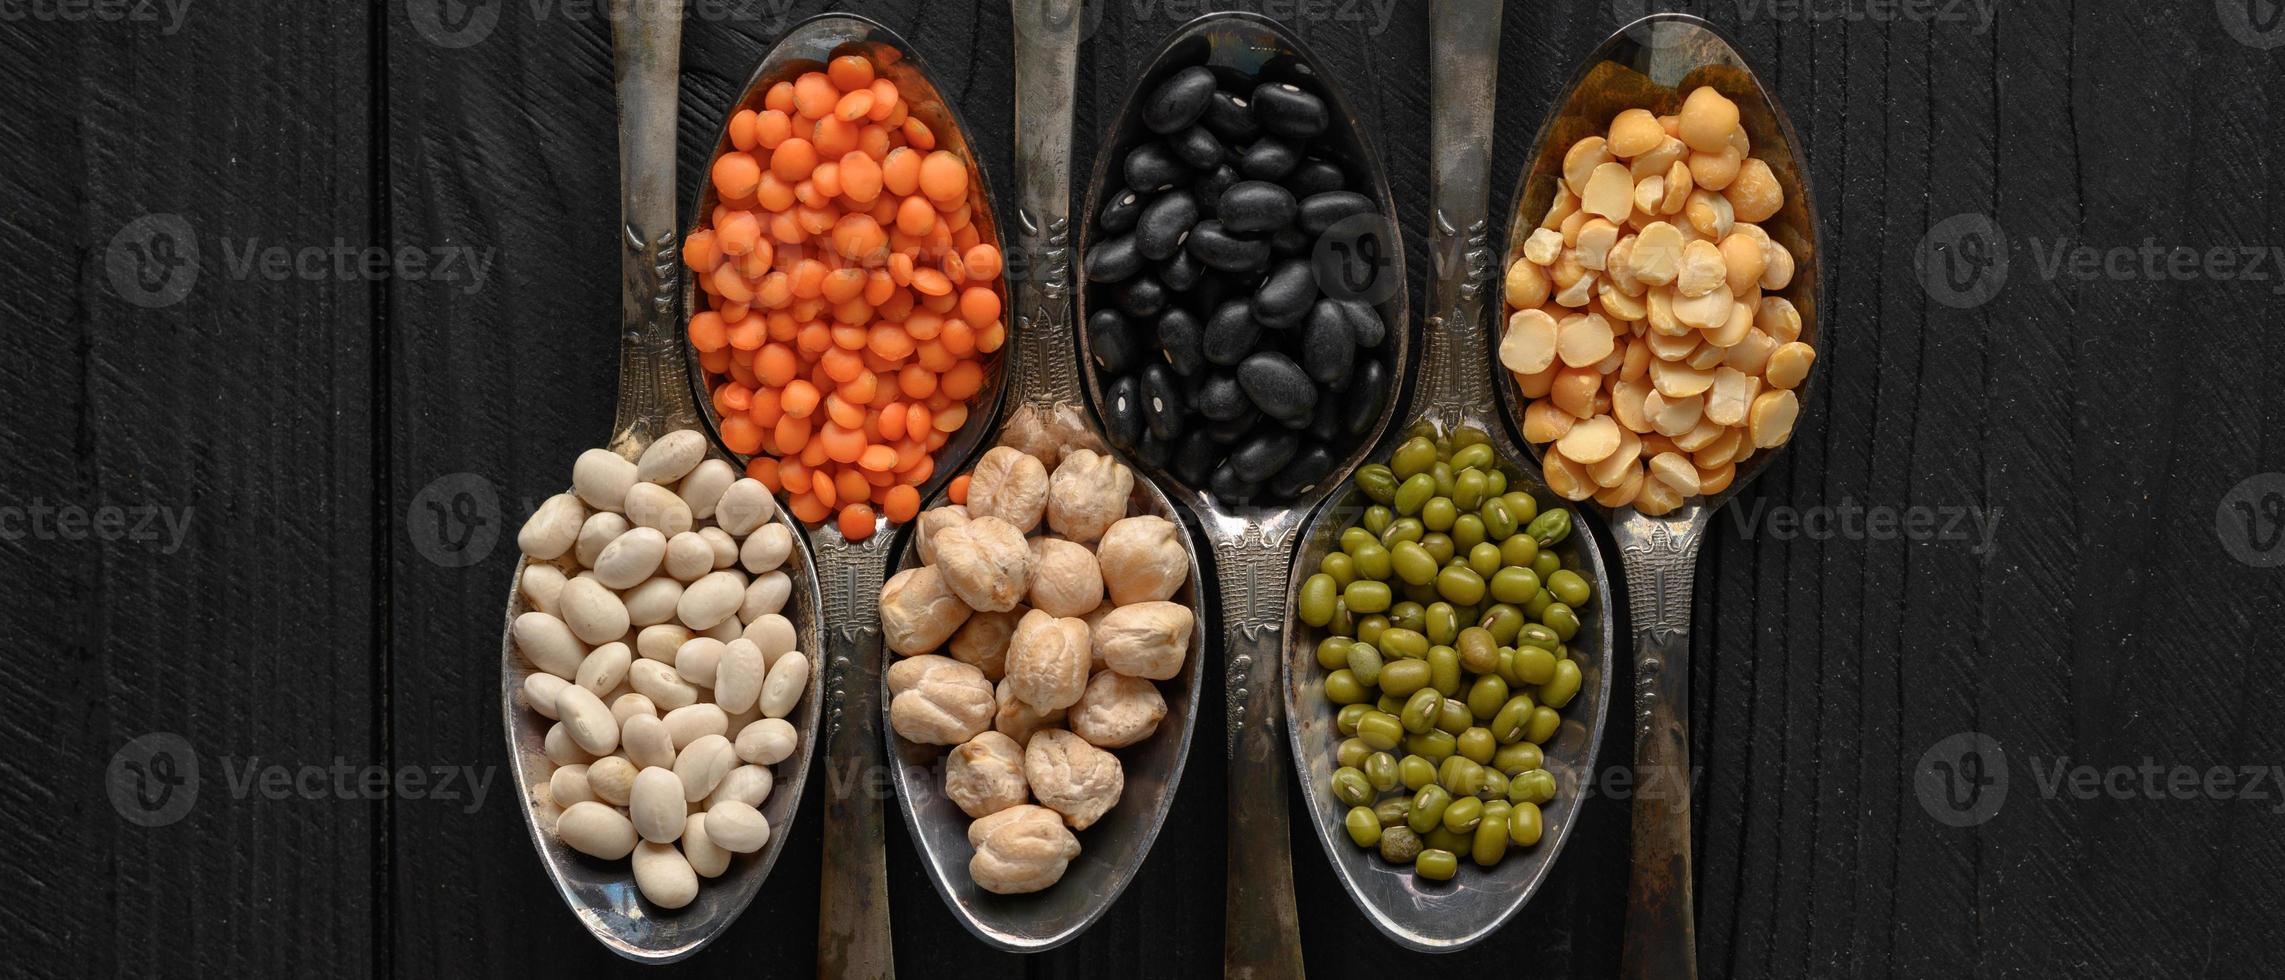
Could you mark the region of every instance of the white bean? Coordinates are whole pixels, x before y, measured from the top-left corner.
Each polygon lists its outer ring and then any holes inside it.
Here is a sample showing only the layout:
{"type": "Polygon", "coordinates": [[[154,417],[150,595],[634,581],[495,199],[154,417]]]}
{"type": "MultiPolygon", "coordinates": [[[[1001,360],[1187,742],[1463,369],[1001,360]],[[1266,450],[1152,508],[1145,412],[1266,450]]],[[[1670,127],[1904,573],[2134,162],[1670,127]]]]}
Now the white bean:
{"type": "Polygon", "coordinates": [[[519,577],[519,589],[533,610],[552,613],[556,612],[558,595],[568,578],[558,566],[544,562],[533,562],[526,565],[519,577]]]}
{"type": "Polygon", "coordinates": [[[699,529],[699,533],[714,551],[713,568],[717,569],[726,568],[737,562],[740,549],[739,542],[729,534],[718,527],[710,526],[699,529]]]}
{"type": "Polygon", "coordinates": [[[595,694],[584,686],[565,687],[558,695],[556,706],[562,725],[575,743],[582,749],[597,756],[607,755],[619,747],[620,728],[609,709],[595,694]]]}
{"type": "Polygon", "coordinates": [[[715,551],[704,535],[698,532],[683,532],[668,541],[664,561],[665,573],[682,582],[690,582],[714,569],[715,551]]]}
{"type": "Polygon", "coordinates": [[[610,703],[612,713],[622,726],[628,718],[642,713],[655,717],[659,715],[656,706],[648,697],[638,693],[626,693],[617,695],[610,703]]]}
{"type": "Polygon", "coordinates": [[[564,810],[555,825],[556,834],[569,848],[605,860],[617,860],[628,856],[636,846],[636,832],[629,819],[610,806],[591,800],[574,803],[564,810]]]}
{"type": "Polygon", "coordinates": [[[549,782],[551,797],[557,806],[567,808],[578,803],[595,799],[587,780],[587,773],[590,767],[587,763],[557,767],[551,775],[549,782]]]}
{"type": "Polygon", "coordinates": [[[573,470],[573,491],[589,506],[597,510],[616,511],[622,506],[627,491],[636,480],[637,470],[636,464],[608,449],[597,448],[584,451],[575,462],[573,470]]]}
{"type": "Polygon", "coordinates": [[[621,732],[621,746],[629,760],[638,767],[672,767],[677,751],[670,733],[662,719],[651,715],[633,715],[623,722],[621,732]]]}
{"type": "Polygon", "coordinates": [[[731,713],[743,713],[755,707],[768,671],[763,650],[752,641],[742,638],[724,645],[713,679],[714,696],[721,710],[731,713]]]}
{"type": "Polygon", "coordinates": [[[555,707],[557,694],[571,683],[563,678],[540,670],[526,676],[523,686],[524,703],[541,716],[553,720],[560,720],[555,707]]]}
{"type": "Polygon", "coordinates": [[[740,765],[730,771],[702,804],[708,808],[726,800],[735,800],[757,808],[765,802],[774,787],[774,775],[766,765],[740,765]]]}
{"type": "Polygon", "coordinates": [[[713,791],[723,777],[738,764],[734,748],[725,736],[709,734],[701,736],[680,751],[675,761],[674,772],[682,780],[685,801],[694,802],[703,799],[713,791]]]}
{"type": "Polygon", "coordinates": [[[600,698],[615,690],[625,681],[633,653],[625,643],[615,641],[595,647],[582,662],[575,679],[577,684],[600,698]]]}
{"type": "Polygon", "coordinates": [[[790,722],[777,718],[764,718],[744,726],[739,732],[735,744],[739,757],[746,762],[763,766],[772,765],[791,756],[798,744],[798,733],[790,722]]]}
{"type": "Polygon", "coordinates": [[[655,484],[665,484],[679,481],[696,467],[704,457],[707,446],[705,437],[695,429],[682,429],[667,433],[654,441],[641,455],[637,463],[639,480],[655,484]]]}
{"type": "Polygon", "coordinates": [[[733,483],[724,491],[715,508],[714,517],[718,526],[733,536],[744,536],[752,533],[776,513],[776,504],[767,487],[757,480],[745,477],[733,483]]]}
{"type": "MultiPolygon", "coordinates": [[[[561,721],[550,726],[543,738],[543,753],[551,761],[558,765],[584,764],[595,762],[595,756],[579,746],[561,721]]],[[[565,690],[573,690],[577,688],[567,686],[565,690]]]]}
{"type": "Polygon", "coordinates": [[[691,509],[694,518],[702,520],[712,517],[723,492],[738,479],[738,471],[723,459],[706,459],[698,464],[681,482],[677,488],[678,494],[691,509]]]}
{"type": "Polygon", "coordinates": [[[678,650],[673,661],[678,675],[687,682],[702,687],[713,687],[718,670],[718,663],[727,644],[710,637],[695,637],[678,650]]]}
{"type": "Polygon", "coordinates": [[[538,669],[568,681],[574,678],[587,650],[564,621],[549,613],[534,611],[519,615],[511,627],[511,633],[520,652],[538,669]]]}
{"type": "Polygon", "coordinates": [[[659,767],[645,767],[639,771],[633,782],[629,807],[634,828],[645,840],[663,843],[672,842],[679,837],[687,812],[682,783],[670,769],[659,767]]]}
{"type": "Polygon", "coordinates": [[[627,632],[631,623],[624,602],[607,587],[592,578],[575,578],[566,585],[560,598],[564,613],[563,622],[570,627],[572,633],[588,644],[598,644],[621,639],[627,632]]]}
{"type": "Polygon", "coordinates": [[[686,906],[695,898],[698,888],[698,880],[694,870],[678,849],[671,844],[645,841],[634,848],[632,860],[633,873],[639,891],[646,900],[665,909],[676,909],[686,906]]]}
{"type": "Polygon", "coordinates": [[[773,665],[779,657],[798,648],[798,639],[791,621],[779,614],[767,613],[750,620],[743,635],[761,651],[765,660],[765,666],[773,665]]]}
{"type": "Polygon", "coordinates": [[[553,560],[560,557],[572,548],[588,513],[584,505],[574,494],[562,493],[550,497],[539,506],[518,533],[518,547],[525,555],[542,560],[553,560]]]}
{"type": "Polygon", "coordinates": [[[633,526],[623,515],[610,512],[599,512],[590,516],[583,524],[574,548],[574,557],[581,567],[591,569],[595,567],[603,551],[615,540],[633,526]]]}
{"type": "Polygon", "coordinates": [[[725,735],[728,730],[728,714],[718,705],[701,702],[671,711],[662,720],[668,731],[673,745],[678,752],[704,735],[725,735]]]}
{"type": "Polygon", "coordinates": [[[667,622],[673,618],[684,589],[683,584],[670,577],[658,576],[638,585],[622,594],[622,601],[628,612],[630,625],[647,629],[667,622]]]}
{"type": "Polygon", "coordinates": [[[694,871],[701,877],[712,878],[720,876],[727,868],[732,858],[732,853],[712,843],[705,830],[706,815],[702,813],[687,814],[684,830],[680,842],[683,854],[694,871]]]}
{"type": "Polygon", "coordinates": [[[646,627],[638,634],[636,649],[640,657],[662,661],[670,665],[675,662],[676,651],[692,637],[690,631],[679,624],[668,623],[646,627]]]}
{"type": "Polygon", "coordinates": [[[774,522],[760,526],[747,537],[739,553],[739,559],[746,570],[757,575],[775,570],[782,566],[790,554],[792,547],[792,533],[786,525],[774,522]]]}
{"type": "Polygon", "coordinates": [[[657,572],[665,556],[668,542],[666,536],[654,527],[640,527],[628,530],[618,536],[602,549],[594,565],[598,581],[614,589],[628,589],[640,584],[657,572]]]}
{"type": "Polygon", "coordinates": [[[626,806],[630,803],[633,783],[638,773],[636,765],[624,756],[615,755],[599,759],[589,765],[585,774],[588,788],[596,799],[613,806],[626,806]]]}
{"type": "Polygon", "coordinates": [[[743,573],[733,570],[722,570],[709,573],[686,588],[678,605],[678,614],[683,623],[698,631],[717,625],[736,614],[742,604],[746,583],[743,573]]]}
{"type": "Polygon", "coordinates": [[[633,525],[657,528],[669,536],[691,530],[694,522],[690,509],[672,490],[655,483],[638,483],[629,491],[626,502],[626,515],[633,525]]]}
{"type": "Polygon", "coordinates": [[[738,853],[751,853],[759,850],[767,844],[771,829],[766,818],[755,808],[739,801],[727,800],[707,810],[709,837],[713,843],[727,850],[738,853]]]}
{"type": "Polygon", "coordinates": [[[697,632],[697,635],[719,640],[726,643],[741,637],[743,627],[740,618],[734,615],[713,626],[697,632]]]}
{"type": "Polygon", "coordinates": [[[759,698],[759,705],[766,716],[773,718],[785,718],[798,703],[809,678],[810,670],[808,659],[800,652],[792,652],[779,657],[770,668],[759,698]]]}
{"type": "Polygon", "coordinates": [[[745,588],[738,615],[739,620],[750,624],[765,615],[781,613],[790,598],[791,580],[785,572],[772,570],[759,575],[745,588]]]}

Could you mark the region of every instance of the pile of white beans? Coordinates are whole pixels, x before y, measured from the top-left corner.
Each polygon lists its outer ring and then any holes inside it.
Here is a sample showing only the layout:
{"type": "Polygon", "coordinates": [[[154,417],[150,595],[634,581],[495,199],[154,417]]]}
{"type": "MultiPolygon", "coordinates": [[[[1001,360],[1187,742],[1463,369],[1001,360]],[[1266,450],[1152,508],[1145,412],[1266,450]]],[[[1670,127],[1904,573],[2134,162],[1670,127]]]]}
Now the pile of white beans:
{"type": "Polygon", "coordinates": [[[680,909],[696,897],[700,878],[721,876],[736,855],[757,852],[767,844],[772,829],[759,809],[773,789],[772,766],[797,752],[799,735],[788,719],[802,699],[812,670],[784,610],[793,582],[783,569],[794,542],[767,488],[719,459],[707,459],[704,435],[684,429],[659,438],[634,463],[607,449],[588,450],[574,464],[573,491],[547,499],[523,527],[517,541],[526,558],[518,586],[530,607],[510,627],[517,649],[535,668],[521,689],[526,707],[555,722],[543,740],[552,775],[529,789],[542,814],[560,808],[554,831],[573,850],[606,860],[629,858],[640,894],[655,906],[680,909]]]}

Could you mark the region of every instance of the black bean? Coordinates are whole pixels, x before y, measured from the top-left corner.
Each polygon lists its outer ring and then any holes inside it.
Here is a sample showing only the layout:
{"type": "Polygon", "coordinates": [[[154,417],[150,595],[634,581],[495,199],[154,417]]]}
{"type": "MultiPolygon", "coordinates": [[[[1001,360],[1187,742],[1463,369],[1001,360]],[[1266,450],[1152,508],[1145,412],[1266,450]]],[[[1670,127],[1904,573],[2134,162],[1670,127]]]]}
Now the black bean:
{"type": "Polygon", "coordinates": [[[1146,428],[1142,432],[1138,442],[1133,443],[1138,461],[1148,466],[1165,467],[1171,460],[1174,444],[1158,437],[1146,428]]]}
{"type": "Polygon", "coordinates": [[[1206,323],[1203,346],[1204,357],[1209,362],[1222,365],[1236,365],[1254,352],[1258,345],[1262,325],[1256,321],[1251,304],[1243,300],[1229,300],[1216,307],[1206,323]]]}
{"type": "Polygon", "coordinates": [[[1179,378],[1168,366],[1160,364],[1150,364],[1141,370],[1143,415],[1148,430],[1159,438],[1170,441],[1179,438],[1184,430],[1186,406],[1179,378]]]}
{"type": "Polygon", "coordinates": [[[1114,441],[1126,446],[1134,446],[1145,430],[1138,376],[1130,374],[1116,377],[1104,389],[1104,415],[1106,431],[1114,441]]]}
{"type": "Polygon", "coordinates": [[[1360,299],[1352,298],[1336,299],[1349,325],[1356,345],[1366,348],[1378,348],[1386,338],[1387,326],[1376,308],[1360,299]]]}
{"type": "Polygon", "coordinates": [[[1097,221],[1099,230],[1113,234],[1123,234],[1133,228],[1140,213],[1143,203],[1142,196],[1131,190],[1121,189],[1108,196],[1100,209],[1097,221]]]}
{"type": "Polygon", "coordinates": [[[1217,89],[1213,72],[1202,66],[1194,66],[1177,72],[1159,85],[1143,104],[1142,117],[1145,126],[1155,133],[1168,134],[1189,126],[1205,114],[1217,89]]]}
{"type": "Polygon", "coordinates": [[[1312,234],[1322,234],[1342,220],[1355,215],[1373,213],[1378,209],[1372,199],[1363,194],[1351,191],[1336,190],[1311,195],[1301,200],[1298,207],[1300,227],[1312,234]]]}
{"type": "Polygon", "coordinates": [[[1271,494],[1281,497],[1295,497],[1313,490],[1332,470],[1337,461],[1331,450],[1324,445],[1310,445],[1303,448],[1277,473],[1266,482],[1265,487],[1271,494]]]}
{"type": "Polygon", "coordinates": [[[1178,373],[1185,375],[1197,373],[1204,365],[1202,347],[1204,328],[1196,316],[1183,307],[1177,306],[1164,311],[1157,319],[1157,331],[1160,348],[1167,363],[1178,373]]]}
{"type": "Polygon", "coordinates": [[[1204,125],[1227,143],[1249,142],[1260,134],[1261,129],[1244,98],[1225,91],[1216,91],[1211,95],[1204,117],[1204,125]]]}
{"type": "Polygon", "coordinates": [[[1162,142],[1152,141],[1138,146],[1126,156],[1122,172],[1129,186],[1142,191],[1156,191],[1187,181],[1192,175],[1189,167],[1162,142]]]}
{"type": "Polygon", "coordinates": [[[1343,407],[1341,398],[1321,396],[1306,432],[1313,438],[1323,442],[1333,442],[1343,435],[1343,407]]]}
{"type": "Polygon", "coordinates": [[[1238,377],[1249,399],[1266,414],[1282,421],[1298,419],[1306,423],[1315,407],[1317,390],[1301,367],[1285,354],[1273,351],[1254,353],[1239,365],[1238,377]]]}
{"type": "Polygon", "coordinates": [[[1290,226],[1276,230],[1269,236],[1273,255],[1280,257],[1296,257],[1311,252],[1317,238],[1297,227],[1290,226]]]}
{"type": "MultiPolygon", "coordinates": [[[[1187,250],[1208,267],[1235,272],[1256,268],[1266,263],[1270,251],[1269,242],[1242,238],[1227,232],[1219,221],[1209,219],[1193,227],[1185,243],[1187,250]]],[[[1138,252],[1134,258],[1138,263],[1141,258],[1138,252]]]]}
{"type": "Polygon", "coordinates": [[[1244,179],[1233,166],[1225,163],[1215,168],[1212,172],[1198,178],[1192,186],[1192,191],[1199,204],[1203,217],[1218,218],[1220,198],[1228,189],[1244,179]]]}
{"type": "Polygon", "coordinates": [[[1258,490],[1256,485],[1243,480],[1236,475],[1234,467],[1227,463],[1216,469],[1211,478],[1209,490],[1218,498],[1225,501],[1242,503],[1255,496],[1258,490]]]}
{"type": "Polygon", "coordinates": [[[1175,293],[1188,293],[1197,286],[1204,271],[1204,265],[1185,250],[1180,250],[1159,265],[1158,277],[1162,284],[1175,293]]]}
{"type": "Polygon", "coordinates": [[[1300,448],[1302,441],[1300,436],[1289,432],[1270,432],[1243,443],[1230,453],[1228,461],[1238,477],[1248,483],[1259,483],[1274,474],[1286,464],[1300,448]]]}
{"type": "Polygon", "coordinates": [[[1223,162],[1226,150],[1220,140],[1202,126],[1193,126],[1172,137],[1169,141],[1177,156],[1193,168],[1199,170],[1210,170],[1223,162]]]}
{"type": "Polygon", "coordinates": [[[1206,484],[1223,454],[1222,447],[1214,441],[1208,432],[1201,430],[1190,433],[1176,445],[1170,466],[1175,475],[1184,482],[1196,486],[1206,484]]]}
{"type": "Polygon", "coordinates": [[[1145,258],[1156,261],[1170,257],[1180,248],[1182,239],[1199,219],[1198,209],[1194,199],[1188,191],[1177,189],[1158,194],[1145,205],[1135,227],[1134,236],[1137,251],[1145,258]]]}
{"type": "Polygon", "coordinates": [[[1379,418],[1386,406],[1391,392],[1391,372],[1385,363],[1377,358],[1366,358],[1357,367],[1350,386],[1343,400],[1346,407],[1345,427],[1351,436],[1360,435],[1369,430],[1379,418]]]}
{"type": "Polygon", "coordinates": [[[1276,135],[1297,138],[1313,137],[1323,132],[1330,122],[1329,112],[1324,100],[1290,83],[1268,82],[1255,88],[1250,99],[1253,115],[1265,131],[1276,135]]]}
{"type": "Polygon", "coordinates": [[[1091,281],[1101,283],[1116,283],[1132,277],[1144,267],[1145,259],[1137,249],[1133,235],[1123,235],[1098,242],[1089,251],[1086,261],[1087,278],[1091,281]]]}
{"type": "Polygon", "coordinates": [[[1088,340],[1091,357],[1101,369],[1115,375],[1125,373],[1141,363],[1146,349],[1145,341],[1121,314],[1114,310],[1100,309],[1090,314],[1088,324],[1088,340]]]}
{"type": "Polygon", "coordinates": [[[1347,184],[1346,176],[1336,164],[1317,158],[1306,159],[1291,175],[1284,179],[1284,185],[1298,198],[1305,198],[1316,194],[1343,189],[1347,184]]]}
{"type": "Polygon", "coordinates": [[[1248,400],[1242,413],[1234,418],[1223,420],[1209,420],[1208,430],[1217,443],[1225,445],[1232,445],[1247,437],[1263,419],[1261,413],[1248,400]]]}
{"type": "Polygon", "coordinates": [[[1291,224],[1296,218],[1298,205],[1293,195],[1279,184],[1258,180],[1243,180],[1222,191],[1218,201],[1217,216],[1224,226],[1233,232],[1250,233],[1273,231],[1291,224]]]}
{"type": "Polygon", "coordinates": [[[1152,276],[1146,274],[1138,276],[1118,285],[1113,291],[1114,302],[1121,311],[1136,318],[1149,318],[1157,315],[1167,307],[1168,294],[1165,288],[1152,276]]]}
{"type": "Polygon", "coordinates": [[[1248,146],[1240,157],[1238,169],[1244,175],[1257,179],[1274,181],[1285,177],[1298,167],[1301,159],[1299,144],[1274,136],[1264,136],[1248,146]]]}
{"type": "Polygon", "coordinates": [[[1235,377],[1227,372],[1215,372],[1205,376],[1194,395],[1193,404],[1208,420],[1227,421],[1241,417],[1251,406],[1235,377]]]}
{"type": "Polygon", "coordinates": [[[1306,259],[1290,259],[1276,266],[1258,289],[1254,301],[1254,312],[1266,325],[1282,328],[1295,325],[1307,314],[1318,295],[1314,270],[1306,259]]]}
{"type": "Polygon", "coordinates": [[[1308,375],[1320,385],[1333,389],[1343,389],[1349,382],[1356,346],[1348,319],[1337,306],[1321,300],[1312,307],[1303,339],[1303,359],[1308,375]]]}

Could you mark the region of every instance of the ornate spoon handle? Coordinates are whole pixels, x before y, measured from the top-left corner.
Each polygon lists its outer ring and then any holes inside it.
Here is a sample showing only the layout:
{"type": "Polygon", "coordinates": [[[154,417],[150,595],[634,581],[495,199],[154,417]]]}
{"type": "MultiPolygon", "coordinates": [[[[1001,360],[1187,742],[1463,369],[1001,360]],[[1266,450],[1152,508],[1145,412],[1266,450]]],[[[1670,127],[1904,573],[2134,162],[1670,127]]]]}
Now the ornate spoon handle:
{"type": "Polygon", "coordinates": [[[1284,657],[1289,600],[1286,591],[1293,554],[1292,543],[1303,513],[1287,510],[1260,521],[1248,520],[1238,534],[1211,533],[1223,614],[1226,668],[1228,823],[1225,922],[1225,976],[1232,978],[1300,977],[1304,973],[1293,881],[1283,693],[1279,686],[1284,657]]]}
{"type": "Polygon", "coordinates": [[[1691,835],[1691,778],[1689,736],[1689,624],[1696,556],[1712,510],[1695,503],[1665,518],[1648,518],[1628,509],[1613,518],[1612,528],[1623,558],[1635,635],[1635,794],[1632,805],[1632,844],[1629,901],[1622,957],[1622,975],[1630,980],[1689,980],[1696,976],[1691,835]]]}
{"type": "Polygon", "coordinates": [[[888,534],[851,545],[829,526],[812,532],[826,617],[821,633],[827,646],[824,671],[827,699],[824,722],[827,766],[823,842],[826,859],[821,881],[818,976],[835,980],[888,980],[895,975],[885,860],[884,800],[887,778],[883,742],[877,726],[883,641],[878,608],[888,534]]]}
{"type": "Polygon", "coordinates": [[[680,259],[675,209],[675,162],[682,0],[612,0],[614,59],[619,116],[622,231],[621,371],[612,442],[614,448],[639,449],[667,431],[699,426],[679,337],[680,259]]]}

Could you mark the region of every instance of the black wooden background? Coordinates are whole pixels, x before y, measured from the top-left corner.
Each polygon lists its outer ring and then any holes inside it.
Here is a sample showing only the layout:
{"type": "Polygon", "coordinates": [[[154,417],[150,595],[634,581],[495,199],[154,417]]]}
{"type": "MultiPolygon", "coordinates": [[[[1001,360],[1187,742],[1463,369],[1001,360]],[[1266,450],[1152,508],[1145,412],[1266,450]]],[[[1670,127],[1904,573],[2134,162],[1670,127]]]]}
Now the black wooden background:
{"type": "MultiPolygon", "coordinates": [[[[496,658],[514,523],[606,432],[616,367],[616,159],[608,22],[581,0],[65,4],[0,1],[0,552],[6,598],[0,689],[0,943],[10,972],[64,975],[579,975],[630,971],[584,935],[542,878],[505,773],[496,658]],[[158,827],[106,793],[108,768],[135,762],[146,733],[176,737],[200,767],[195,804],[158,827]],[[240,786],[249,765],[489,771],[483,802],[413,791],[240,786]],[[483,256],[484,273],[246,262],[246,258],[336,246],[483,256]]],[[[1781,92],[1805,141],[1828,234],[1825,375],[1792,451],[1718,522],[1699,569],[1693,667],[1701,959],[1709,976],[2271,976],[2285,928],[2285,784],[2204,783],[2207,768],[2285,765],[2279,637],[2285,331],[2281,265],[2053,264],[2071,248],[2285,246],[2284,53],[2274,0],[2142,4],[1939,0],[1552,0],[1511,5],[1503,24],[1494,213],[1500,213],[1540,115],[1577,60],[1629,13],[1679,5],[1727,29],[1781,92]],[[1988,735],[2012,780],[1995,813],[1949,810],[1958,782],[1917,787],[1924,752],[1958,762],[1956,733],[1988,735]],[[1968,529],[1923,540],[1785,520],[1861,507],[1968,529]],[[2134,776],[2082,794],[2057,766],[2195,769],[2190,790],[2134,776]],[[1939,302],[2000,281],[1988,232],[2004,234],[2005,286],[1981,306],[1939,302]]],[[[992,953],[963,933],[926,884],[901,826],[889,829],[898,959],[912,975],[1203,976],[1218,968],[1224,785],[1217,725],[1206,724],[1168,828],[1125,898],[1068,948],[1025,959],[992,953]]],[[[1294,840],[1309,967],[1317,974],[1611,976],[1623,919],[1627,809],[1604,793],[1520,920],[1472,952],[1433,962],[1384,942],[1341,894],[1308,837],[1294,840]]],[[[1425,11],[1409,0],[1260,0],[1310,42],[1376,134],[1404,213],[1424,218],[1428,161],[1425,11]]],[[[935,64],[1007,195],[1011,20],[1005,5],[899,0],[850,4],[901,31],[935,64]]],[[[702,0],[684,34],[681,167],[687,203],[722,111],[760,54],[815,2],[702,0]]],[[[690,970],[787,978],[814,970],[816,787],[793,843],[753,909],[690,970]]],[[[1080,59],[1077,170],[1150,50],[1200,3],[1108,0],[1080,59]]],[[[1429,266],[1418,224],[1407,235],[1416,280],[1429,266]]]]}

